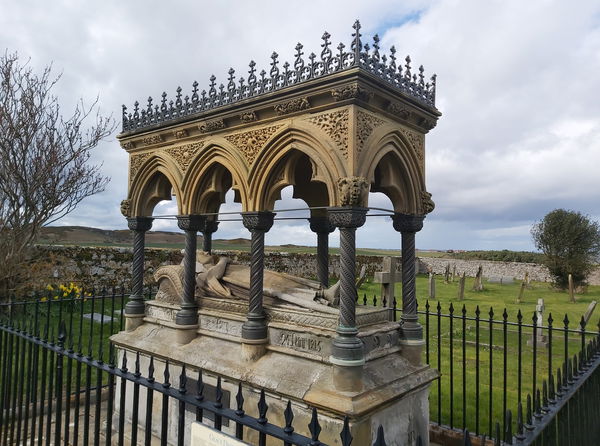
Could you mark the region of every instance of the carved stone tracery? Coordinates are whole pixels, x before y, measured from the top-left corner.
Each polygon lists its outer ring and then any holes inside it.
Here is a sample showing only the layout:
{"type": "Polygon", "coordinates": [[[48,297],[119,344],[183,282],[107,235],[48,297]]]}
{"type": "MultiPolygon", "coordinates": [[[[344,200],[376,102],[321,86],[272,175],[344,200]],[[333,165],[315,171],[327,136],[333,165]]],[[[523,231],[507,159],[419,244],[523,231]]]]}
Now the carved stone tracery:
{"type": "Polygon", "coordinates": [[[349,113],[347,109],[321,114],[310,118],[307,121],[317,126],[323,130],[336,144],[340,150],[344,158],[348,160],[348,131],[349,113]]]}
{"type": "Polygon", "coordinates": [[[367,140],[372,133],[374,129],[386,123],[383,119],[380,119],[373,115],[361,111],[357,111],[357,115],[356,138],[356,149],[359,154],[365,146],[367,140]]]}
{"type": "Polygon", "coordinates": [[[424,137],[423,135],[413,131],[405,128],[401,128],[401,133],[408,139],[415,154],[418,159],[421,166],[423,166],[424,160],[424,137]]]}
{"type": "Polygon", "coordinates": [[[144,153],[140,154],[130,155],[130,179],[134,179],[137,173],[145,161],[150,157],[151,153],[144,153]]]}
{"type": "Polygon", "coordinates": [[[178,146],[170,147],[165,150],[168,154],[172,156],[180,167],[182,171],[182,174],[186,172],[195,154],[199,151],[204,147],[204,141],[200,141],[192,143],[178,146]]]}
{"type": "Polygon", "coordinates": [[[241,151],[249,165],[252,165],[260,151],[264,146],[267,140],[273,136],[277,130],[284,125],[275,125],[272,126],[226,136],[224,137],[241,151]]]}

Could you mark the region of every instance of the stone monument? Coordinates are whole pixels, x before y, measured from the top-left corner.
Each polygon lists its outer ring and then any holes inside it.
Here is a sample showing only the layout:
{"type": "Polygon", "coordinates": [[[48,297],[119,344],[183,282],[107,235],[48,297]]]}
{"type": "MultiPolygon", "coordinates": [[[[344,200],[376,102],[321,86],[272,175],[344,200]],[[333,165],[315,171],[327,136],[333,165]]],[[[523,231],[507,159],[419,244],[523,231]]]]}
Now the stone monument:
{"type": "Polygon", "coordinates": [[[383,258],[383,271],[374,273],[374,283],[381,283],[381,298],[391,307],[393,304],[395,297],[395,288],[397,275],[397,258],[389,256],[383,258]]]}
{"type": "MultiPolygon", "coordinates": [[[[415,283],[415,236],[434,204],[425,186],[425,136],[435,125],[440,114],[435,107],[435,76],[426,82],[421,68],[414,70],[408,57],[403,66],[396,62],[395,50],[385,59],[380,56],[379,38],[375,35],[371,53],[366,50],[357,20],[351,43],[334,53],[328,33],[324,33],[321,54],[304,60],[302,44],[296,47],[295,63],[281,65],[274,52],[269,73],[258,74],[253,61],[244,80],[231,68],[227,85],[217,86],[214,76],[207,91],[200,91],[196,82],[190,95],[184,96],[179,88],[175,100],[168,102],[165,93],[161,102],[123,111],[123,131],[117,139],[129,155],[129,188],[121,209],[134,233],[133,288],[126,307],[126,330],[111,337],[121,354],[127,351],[140,351],[142,362],[154,356],[157,377],[168,359],[174,375],[183,364],[190,373],[202,369],[205,386],[222,379],[223,389],[233,395],[239,384],[248,390],[264,389],[270,409],[269,422],[282,425],[285,402],[292,401],[298,433],[307,434],[312,407],[320,408],[323,443],[336,444],[346,415],[356,445],[372,444],[380,424],[393,445],[413,445],[418,433],[428,443],[428,387],[438,372],[421,363],[423,337],[417,314],[415,283]],[[392,225],[401,235],[402,263],[402,317],[395,323],[391,308],[356,306],[355,231],[365,223],[369,191],[387,194],[393,204],[392,225]],[[275,222],[274,204],[283,188],[291,185],[295,197],[304,200],[310,210],[310,229],[317,234],[316,282],[264,270],[264,236],[275,222]],[[145,232],[151,228],[154,205],[175,197],[178,225],[187,235],[183,264],[156,272],[161,288],[153,300],[142,300],[145,232]],[[241,203],[243,224],[251,233],[251,259],[249,269],[210,254],[210,241],[219,221],[219,210],[228,189],[234,191],[235,201],[241,203]],[[328,285],[328,234],[337,228],[340,232],[340,280],[334,288],[328,285]],[[196,242],[198,231],[203,234],[204,250],[198,251],[196,242]]],[[[259,393],[249,391],[246,407],[255,407],[259,393]]],[[[255,433],[249,431],[244,441],[256,443],[255,433]]],[[[118,407],[131,419],[128,407],[118,407]]]]}
{"type": "Polygon", "coordinates": [[[534,341],[534,337],[536,340],[536,345],[539,347],[547,347],[548,345],[547,337],[543,333],[544,315],[545,307],[543,298],[539,298],[536,307],[536,325],[533,329],[532,337],[527,341],[527,345],[533,345],[534,341]]]}

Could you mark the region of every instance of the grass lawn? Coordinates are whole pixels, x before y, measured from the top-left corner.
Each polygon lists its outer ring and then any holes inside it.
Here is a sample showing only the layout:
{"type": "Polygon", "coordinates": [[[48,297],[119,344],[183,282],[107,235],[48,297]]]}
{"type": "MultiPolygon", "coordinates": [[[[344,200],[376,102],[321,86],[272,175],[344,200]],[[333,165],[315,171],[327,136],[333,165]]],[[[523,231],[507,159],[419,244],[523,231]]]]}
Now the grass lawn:
{"type": "MultiPolygon", "coordinates": [[[[581,347],[581,335],[571,331],[565,341],[564,331],[556,331],[564,326],[563,319],[567,314],[570,329],[579,330],[579,321],[592,300],[600,301],[600,287],[591,286],[586,294],[577,295],[577,301],[571,304],[567,293],[554,290],[546,283],[533,283],[525,291],[522,304],[516,304],[520,283],[505,285],[484,282],[485,290],[480,292],[471,291],[474,279],[467,277],[464,300],[458,300],[458,279],[453,283],[445,284],[439,275],[436,279],[437,300],[429,301],[430,315],[419,314],[427,342],[422,359],[441,372],[441,379],[432,383],[430,395],[430,413],[432,421],[460,428],[467,427],[471,432],[490,433],[490,412],[492,421],[491,430],[495,431],[495,423],[499,422],[502,430],[504,408],[512,410],[514,423],[519,397],[524,405],[527,394],[532,393],[534,385],[541,390],[543,380],[549,378],[549,367],[555,372],[567,356],[578,354],[581,347]],[[546,309],[543,326],[547,327],[547,318],[551,313],[553,318],[552,348],[536,346],[535,362],[533,346],[526,345],[532,334],[532,317],[539,297],[544,299],[546,309]],[[519,309],[524,317],[520,335],[516,323],[519,309]],[[477,305],[481,311],[479,324],[474,319],[477,305]],[[493,323],[490,331],[490,308],[493,308],[493,323]],[[449,317],[451,303],[454,309],[454,318],[449,317]],[[502,323],[505,308],[507,324],[502,323]],[[478,332],[480,349],[476,348],[478,332]],[[437,316],[439,302],[441,317],[437,316]],[[466,319],[462,319],[464,305],[466,319]]],[[[417,279],[417,291],[419,310],[425,312],[427,301],[427,276],[421,274],[417,279]]],[[[370,303],[373,295],[380,295],[380,285],[367,281],[359,290],[361,303],[365,294],[370,303]]],[[[594,314],[586,331],[598,332],[600,309],[594,314]]],[[[398,305],[401,301],[401,285],[397,284],[395,291],[398,305]]],[[[543,334],[548,336],[548,330],[544,327],[543,334]]],[[[588,341],[593,334],[586,334],[588,341]]]]}

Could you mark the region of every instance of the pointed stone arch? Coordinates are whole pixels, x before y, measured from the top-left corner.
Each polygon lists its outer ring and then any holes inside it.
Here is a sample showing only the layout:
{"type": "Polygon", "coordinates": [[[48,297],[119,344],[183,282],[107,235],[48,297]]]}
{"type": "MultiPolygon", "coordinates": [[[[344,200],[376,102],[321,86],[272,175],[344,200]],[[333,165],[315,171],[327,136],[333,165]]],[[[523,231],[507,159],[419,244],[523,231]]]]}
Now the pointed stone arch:
{"type": "Polygon", "coordinates": [[[171,200],[173,195],[175,195],[179,214],[182,209],[182,197],[181,188],[182,180],[180,171],[175,161],[167,155],[160,153],[153,153],[148,155],[143,154],[139,155],[132,155],[130,164],[134,165],[136,162],[135,157],[144,157],[135,170],[132,168],[132,176],[129,191],[129,197],[132,215],[139,216],[151,216],[154,208],[158,202],[165,200],[171,200]]]}
{"type": "Polygon", "coordinates": [[[370,138],[371,142],[358,165],[359,176],[366,177],[371,184],[371,192],[380,192],[386,195],[391,201],[394,207],[394,211],[412,215],[423,214],[422,196],[425,189],[425,183],[423,167],[418,155],[419,146],[415,147],[417,141],[411,139],[407,130],[385,126],[370,138]]]}
{"type": "Polygon", "coordinates": [[[192,160],[183,180],[184,188],[184,212],[190,214],[197,214],[217,212],[220,206],[225,200],[225,194],[229,189],[233,189],[235,194],[235,202],[241,203],[244,210],[248,208],[247,168],[235,149],[228,147],[224,144],[213,143],[209,145],[192,160]]]}
{"type": "Polygon", "coordinates": [[[295,189],[293,197],[303,199],[310,206],[328,206],[335,205],[338,200],[337,179],[346,175],[346,166],[333,147],[329,147],[325,138],[309,126],[300,125],[287,128],[275,137],[263,148],[249,172],[249,190],[252,200],[250,205],[253,210],[270,210],[279,196],[280,190],[289,185],[303,185],[295,189]]]}

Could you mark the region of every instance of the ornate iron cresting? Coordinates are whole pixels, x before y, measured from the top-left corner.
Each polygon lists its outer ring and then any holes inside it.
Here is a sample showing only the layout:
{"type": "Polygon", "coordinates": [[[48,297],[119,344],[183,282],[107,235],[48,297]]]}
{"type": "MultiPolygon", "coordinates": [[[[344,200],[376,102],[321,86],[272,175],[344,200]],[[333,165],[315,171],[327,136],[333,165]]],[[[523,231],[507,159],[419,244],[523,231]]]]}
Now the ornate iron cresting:
{"type": "Polygon", "coordinates": [[[337,331],[338,336],[334,340],[332,346],[332,362],[341,365],[364,365],[364,349],[363,342],[357,337],[358,331],[355,318],[357,295],[355,280],[356,271],[355,256],[355,229],[365,224],[367,209],[358,207],[340,207],[338,208],[329,208],[328,212],[331,223],[340,229],[340,262],[341,266],[340,315],[337,331]]]}
{"type": "Polygon", "coordinates": [[[402,214],[398,213],[392,216],[394,228],[397,231],[401,232],[402,242],[402,304],[403,310],[401,318],[402,335],[404,340],[422,340],[422,328],[418,321],[415,282],[416,278],[415,267],[415,233],[421,230],[423,225],[424,216],[402,214]]]}
{"type": "Polygon", "coordinates": [[[242,338],[246,341],[257,343],[265,342],[267,338],[267,327],[263,307],[263,282],[264,260],[264,234],[270,229],[273,224],[275,214],[270,212],[247,212],[242,214],[243,223],[246,228],[251,231],[251,254],[250,277],[250,285],[249,308],[247,316],[247,320],[242,327],[242,338]]]}
{"type": "Polygon", "coordinates": [[[295,46],[296,53],[293,65],[287,62],[280,67],[279,56],[276,52],[272,52],[269,72],[263,70],[257,73],[255,61],[250,61],[247,79],[240,77],[236,82],[235,69],[229,68],[227,85],[221,84],[217,86],[215,75],[211,76],[208,90],[199,91],[197,81],[193,82],[191,95],[182,96],[182,87],[177,87],[175,99],[168,100],[166,92],[162,93],[160,105],[153,102],[153,98],[149,97],[145,107],[136,101],[132,112],[128,112],[126,105],[122,107],[123,132],[146,128],[160,123],[173,121],[228,105],[342,71],[359,68],[373,75],[401,93],[410,97],[426,107],[435,109],[436,75],[431,76],[430,80],[426,82],[423,65],[413,71],[410,56],[406,56],[403,67],[401,61],[397,62],[395,46],[391,46],[389,55],[381,54],[378,34],[374,36],[372,47],[362,43],[360,30],[361,26],[358,20],[353,25],[354,30],[350,51],[346,51],[346,45],[340,43],[336,48],[332,48],[331,35],[325,31],[322,37],[322,50],[319,56],[312,52],[308,57],[308,61],[304,59],[303,45],[299,43],[295,46]]]}
{"type": "Polygon", "coordinates": [[[145,305],[143,299],[144,256],[145,232],[151,228],[153,219],[150,217],[132,217],[127,219],[129,229],[134,231],[133,262],[132,267],[132,291],[125,309],[125,313],[129,315],[143,315],[145,310],[145,305]]]}
{"type": "Polygon", "coordinates": [[[335,230],[335,228],[329,221],[327,217],[309,217],[310,229],[317,234],[317,276],[321,285],[326,289],[329,285],[329,234],[335,230]]]}
{"type": "Polygon", "coordinates": [[[196,281],[195,278],[196,254],[197,240],[197,232],[204,227],[205,217],[200,215],[185,215],[177,217],[179,228],[185,231],[185,240],[186,238],[184,257],[184,276],[183,293],[181,307],[176,316],[176,324],[181,325],[196,325],[198,322],[198,305],[196,301],[195,294],[196,281]]]}

